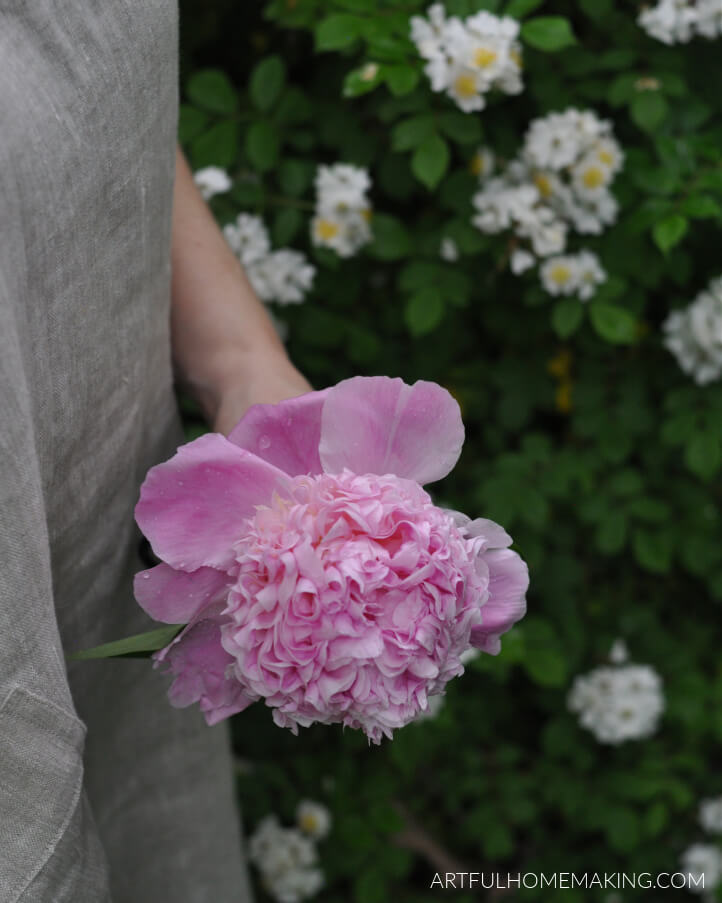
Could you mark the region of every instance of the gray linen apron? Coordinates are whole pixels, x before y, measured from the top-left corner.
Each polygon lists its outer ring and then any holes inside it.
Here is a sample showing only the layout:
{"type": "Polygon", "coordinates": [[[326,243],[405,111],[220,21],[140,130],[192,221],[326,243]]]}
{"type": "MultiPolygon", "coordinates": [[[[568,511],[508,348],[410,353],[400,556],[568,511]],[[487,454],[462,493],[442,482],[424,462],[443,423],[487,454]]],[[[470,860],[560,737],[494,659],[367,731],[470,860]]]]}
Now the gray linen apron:
{"type": "Polygon", "coordinates": [[[151,624],[132,599],[130,578],[141,566],[132,512],[146,469],[171,454],[181,437],[172,393],[169,336],[169,242],[177,103],[177,14],[173,0],[0,0],[0,903],[141,903],[155,901],[232,903],[250,899],[242,857],[225,725],[207,728],[196,710],[172,710],[165,698],[167,680],[143,660],[72,664],[67,675],[63,653],[148,629],[151,624]]]}

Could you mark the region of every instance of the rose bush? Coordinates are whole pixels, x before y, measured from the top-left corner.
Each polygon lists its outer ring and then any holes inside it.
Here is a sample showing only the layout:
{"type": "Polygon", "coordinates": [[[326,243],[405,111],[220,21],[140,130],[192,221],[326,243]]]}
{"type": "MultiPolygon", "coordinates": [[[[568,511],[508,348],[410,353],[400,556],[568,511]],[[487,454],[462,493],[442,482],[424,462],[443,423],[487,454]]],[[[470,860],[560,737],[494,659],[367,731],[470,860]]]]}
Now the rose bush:
{"type": "MultiPolygon", "coordinates": [[[[430,879],[448,863],[484,871],[674,871],[684,851],[718,844],[698,821],[699,802],[722,794],[715,764],[722,733],[722,681],[717,640],[722,594],[721,492],[722,380],[717,376],[721,318],[715,305],[722,206],[720,50],[714,3],[697,0],[691,25],[672,2],[646,4],[625,0],[447,0],[444,17],[457,19],[438,57],[433,40],[421,53],[412,33],[412,16],[431,21],[427,3],[365,0],[276,0],[252,5],[216,0],[209,4],[181,3],[182,58],[180,138],[195,170],[215,164],[228,172],[232,187],[210,200],[222,226],[244,213],[263,218],[273,249],[292,248],[316,270],[302,302],[271,308],[287,329],[290,352],[315,385],[329,385],[360,373],[436,381],[449,389],[461,405],[468,436],[457,468],[432,490],[439,507],[481,512],[509,529],[534,578],[527,617],[505,638],[499,657],[479,656],[449,688],[438,717],[404,728],[391,744],[370,749],[359,734],[312,727],[295,737],[276,729],[263,706],[252,706],[237,720],[236,747],[245,764],[238,788],[250,828],[272,811],[287,825],[304,795],[320,800],[333,812],[334,826],[322,849],[326,901],[417,903],[438,898],[430,879]],[[566,704],[574,679],[604,666],[616,638],[625,639],[631,663],[653,669],[664,692],[664,709],[651,736],[613,745],[600,743],[566,704]],[[363,193],[372,211],[349,231],[333,196],[314,235],[319,167],[342,164],[366,171],[363,193]],[[557,135],[532,122],[556,123],[570,109],[604,124],[608,160],[572,156],[574,114],[557,135]],[[481,232],[474,198],[484,192],[513,226],[481,232]],[[502,85],[517,41],[521,50],[520,93],[507,93],[502,85]],[[517,30],[478,27],[471,21],[481,10],[518,21],[517,30]],[[569,161],[558,170],[540,166],[542,139],[569,161]],[[489,192],[489,180],[501,176],[516,193],[489,192]],[[435,91],[425,66],[439,73],[435,91]]],[[[610,890],[565,890],[568,902],[606,899],[610,890]]],[[[186,401],[188,438],[204,429],[186,401]]],[[[547,901],[550,891],[537,887],[513,896],[547,901]]],[[[626,888],[623,900],[646,899],[650,892],[626,888]]],[[[692,899],[680,890],[664,892],[671,899],[692,899]]],[[[480,898],[460,890],[456,900],[480,898]]]]}

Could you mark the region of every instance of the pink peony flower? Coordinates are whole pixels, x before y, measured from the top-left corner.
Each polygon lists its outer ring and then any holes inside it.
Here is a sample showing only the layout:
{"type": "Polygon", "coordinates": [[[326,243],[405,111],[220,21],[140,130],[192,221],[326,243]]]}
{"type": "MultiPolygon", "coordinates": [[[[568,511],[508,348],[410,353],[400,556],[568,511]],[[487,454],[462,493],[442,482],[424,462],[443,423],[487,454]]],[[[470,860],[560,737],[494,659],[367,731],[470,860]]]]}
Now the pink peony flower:
{"type": "Polygon", "coordinates": [[[445,477],[457,460],[465,437],[458,406],[448,392],[433,383],[404,384],[400,379],[358,377],[280,404],[253,406],[230,435],[209,434],[179,448],[174,457],[148,471],[135,516],[162,563],[135,576],[137,602],[156,620],[188,625],[156,658],[175,676],[169,694],[172,705],[185,706],[198,701],[210,725],[264,698],[277,724],[296,730],[317,721],[361,728],[374,742],[414,719],[451,678],[464,672],[459,656],[472,645],[494,655],[500,648],[499,637],[524,615],[528,573],[505,531],[493,522],[437,508],[421,485],[445,477]]]}

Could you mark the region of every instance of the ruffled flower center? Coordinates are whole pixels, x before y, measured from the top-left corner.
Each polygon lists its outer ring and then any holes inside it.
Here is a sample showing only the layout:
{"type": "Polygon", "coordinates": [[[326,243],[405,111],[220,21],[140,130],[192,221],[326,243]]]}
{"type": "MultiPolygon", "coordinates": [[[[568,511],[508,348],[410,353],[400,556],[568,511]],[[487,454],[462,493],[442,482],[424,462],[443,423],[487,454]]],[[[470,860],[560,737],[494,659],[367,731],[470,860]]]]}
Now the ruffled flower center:
{"type": "Polygon", "coordinates": [[[435,507],[419,484],[393,476],[357,475],[345,470],[341,473],[294,477],[289,493],[258,509],[234,549],[238,571],[228,597],[222,644],[234,658],[233,673],[249,693],[265,698],[281,726],[305,725],[318,720],[364,728],[373,740],[410,720],[427,705],[427,694],[440,692],[448,680],[464,671],[458,657],[468,646],[471,629],[481,623],[481,607],[488,597],[488,569],[480,552],[484,540],[466,536],[449,513],[435,507]]]}

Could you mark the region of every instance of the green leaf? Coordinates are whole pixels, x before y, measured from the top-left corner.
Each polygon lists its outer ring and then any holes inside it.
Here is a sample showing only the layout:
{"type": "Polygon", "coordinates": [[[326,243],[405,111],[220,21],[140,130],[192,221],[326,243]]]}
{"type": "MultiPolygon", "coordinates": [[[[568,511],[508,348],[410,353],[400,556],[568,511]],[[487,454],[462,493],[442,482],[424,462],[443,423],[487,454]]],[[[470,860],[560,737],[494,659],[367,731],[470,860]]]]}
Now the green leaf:
{"type": "Polygon", "coordinates": [[[533,617],[526,620],[521,629],[523,631],[525,655],[523,665],[530,676],[537,684],[547,687],[561,687],[567,680],[567,666],[557,634],[549,622],[539,617],[533,617]]]}
{"type": "Polygon", "coordinates": [[[281,190],[286,194],[294,196],[301,195],[310,185],[313,179],[314,170],[313,166],[309,161],[291,158],[287,158],[282,161],[279,167],[278,174],[278,180],[281,190]]]}
{"type": "MultiPolygon", "coordinates": [[[[541,740],[545,756],[551,759],[567,759],[574,746],[576,738],[576,731],[572,721],[562,716],[558,716],[554,719],[547,719],[541,733],[541,740]]],[[[503,649],[501,655],[505,655],[503,649]]]]}
{"type": "Polygon", "coordinates": [[[660,523],[669,520],[670,514],[669,507],[663,502],[654,498],[642,497],[633,500],[629,506],[629,514],[634,517],[650,523],[660,523]]]}
{"type": "Polygon", "coordinates": [[[621,511],[614,510],[601,520],[596,531],[596,541],[597,547],[603,554],[617,554],[624,546],[627,534],[627,519],[621,511]]]}
{"type": "Polygon", "coordinates": [[[350,71],[346,76],[344,80],[342,92],[344,97],[356,97],[373,91],[383,80],[386,68],[374,63],[367,63],[362,66],[350,71]]]}
{"type": "Polygon", "coordinates": [[[363,20],[351,15],[343,14],[334,14],[322,20],[318,25],[315,32],[316,49],[320,51],[336,50],[346,48],[353,44],[359,34],[360,28],[363,20]]]}
{"type": "Polygon", "coordinates": [[[236,111],[238,100],[237,94],[230,81],[224,73],[216,69],[205,69],[194,73],[190,78],[187,85],[187,95],[195,105],[212,113],[228,115],[236,111]]]}
{"type": "Polygon", "coordinates": [[[447,266],[442,268],[439,274],[439,288],[446,301],[458,307],[463,307],[468,304],[472,291],[472,283],[468,276],[457,268],[453,266],[447,266]]]}
{"type": "Polygon", "coordinates": [[[270,109],[275,103],[284,87],[286,74],[284,61],[277,55],[272,55],[260,61],[255,67],[251,75],[249,89],[251,100],[258,109],[265,111],[270,109]]]}
{"type": "Polygon", "coordinates": [[[307,94],[295,85],[287,85],[281,96],[274,112],[274,120],[282,127],[304,123],[308,123],[313,117],[314,108],[307,94]]]}
{"type": "Polygon", "coordinates": [[[638,77],[632,73],[622,73],[615,78],[608,87],[606,97],[611,106],[618,107],[630,102],[635,95],[635,90],[634,86],[638,77]]]}
{"type": "Polygon", "coordinates": [[[362,13],[370,13],[374,11],[377,0],[337,0],[337,5],[346,9],[362,13]]]}
{"type": "Polygon", "coordinates": [[[418,84],[420,77],[419,71],[408,65],[393,65],[385,68],[385,78],[388,85],[389,89],[394,96],[403,96],[410,93],[418,84]]]}
{"type": "Polygon", "coordinates": [[[540,6],[545,0],[510,0],[504,11],[505,15],[518,19],[522,19],[526,15],[533,11],[540,6]]]}
{"type": "Polygon", "coordinates": [[[402,151],[414,149],[434,134],[434,118],[429,114],[422,114],[402,121],[395,126],[391,134],[391,140],[392,148],[397,151],[402,151]]]}
{"type": "Polygon", "coordinates": [[[667,253],[672,248],[679,243],[687,232],[689,224],[687,218],[679,214],[673,214],[656,223],[653,228],[653,237],[656,244],[663,253],[667,253]]]}
{"type": "Polygon", "coordinates": [[[688,467],[691,471],[704,479],[708,479],[715,475],[720,468],[722,450],[720,446],[720,439],[717,433],[709,430],[693,433],[690,437],[685,448],[685,460],[688,467]]]}
{"type": "Polygon", "coordinates": [[[277,163],[279,152],[279,137],[276,129],[268,120],[260,120],[253,123],[246,132],[245,148],[248,159],[257,171],[263,172],[273,169],[277,163]]]}
{"type": "Polygon", "coordinates": [[[687,86],[684,80],[677,74],[670,71],[665,73],[658,73],[657,77],[661,84],[663,91],[671,96],[677,97],[682,96],[687,93],[687,86]]]}
{"type": "Polygon", "coordinates": [[[559,16],[536,17],[527,21],[521,26],[521,37],[527,44],[541,51],[552,52],[574,45],[576,41],[569,20],[559,16]]]}
{"type": "Polygon", "coordinates": [[[718,202],[710,196],[704,195],[696,195],[687,198],[681,206],[681,212],[685,215],[697,219],[719,217],[722,212],[722,208],[718,202]]]}
{"type": "Polygon", "coordinates": [[[446,141],[438,135],[432,135],[423,142],[414,152],[411,163],[412,173],[430,190],[436,187],[446,171],[449,161],[449,150],[446,141]]]}
{"type": "Polygon", "coordinates": [[[367,251],[371,256],[381,260],[397,260],[407,256],[411,251],[411,239],[404,225],[397,219],[391,216],[379,213],[374,215],[372,219],[372,226],[374,239],[372,243],[368,245],[367,251]]]}
{"type": "Polygon", "coordinates": [[[193,107],[186,104],[182,104],[179,109],[178,136],[179,143],[185,145],[204,131],[208,125],[209,119],[207,114],[193,107]]]}
{"type": "Polygon", "coordinates": [[[230,119],[226,121],[219,122],[209,128],[192,141],[190,147],[190,155],[194,170],[207,166],[214,165],[227,169],[235,162],[238,151],[239,137],[238,124],[230,119]]]}
{"type": "Polygon", "coordinates": [[[627,852],[637,846],[639,834],[639,821],[634,811],[620,807],[610,808],[606,812],[604,818],[606,836],[611,848],[619,852],[627,852]]]}
{"type": "Polygon", "coordinates": [[[310,306],[304,312],[303,318],[299,319],[294,327],[294,335],[298,334],[299,339],[313,346],[326,349],[339,347],[343,343],[346,332],[345,321],[340,317],[322,309],[310,306]]]}
{"type": "Polygon", "coordinates": [[[663,574],[668,572],[671,566],[672,552],[671,538],[668,533],[654,531],[639,528],[634,532],[633,541],[633,546],[636,559],[641,565],[652,573],[663,574]]]}
{"type": "Polygon", "coordinates": [[[669,821],[667,805],[661,801],[657,801],[650,806],[647,810],[643,820],[644,829],[645,833],[651,836],[656,836],[662,831],[669,821]]]}
{"type": "Polygon", "coordinates": [[[148,657],[154,652],[165,647],[175,638],[185,625],[168,625],[151,631],[104,644],[67,655],[68,660],[85,660],[118,657],[148,657]]]}
{"type": "Polygon", "coordinates": [[[664,423],[661,434],[663,441],[668,444],[673,445],[679,445],[685,443],[690,434],[695,428],[697,420],[697,413],[694,411],[689,411],[685,410],[672,417],[664,423]]]}
{"type": "Polygon", "coordinates": [[[666,117],[668,112],[668,104],[666,100],[658,91],[645,91],[636,94],[631,101],[630,112],[632,120],[644,131],[653,132],[659,127],[666,117]]]}
{"type": "Polygon", "coordinates": [[[353,897],[354,903],[376,903],[380,900],[388,899],[390,890],[387,877],[380,869],[366,866],[355,875],[353,882],[353,897]]]}
{"type": "Polygon", "coordinates": [[[485,860],[493,862],[507,857],[514,851],[515,847],[514,837],[508,826],[502,823],[497,823],[493,830],[488,830],[481,832],[480,838],[485,860]]]}
{"type": "Polygon", "coordinates": [[[287,245],[293,240],[303,224],[303,218],[300,211],[296,208],[285,207],[278,211],[274,218],[272,226],[272,236],[274,246],[282,246],[287,245]]]}
{"type": "Polygon", "coordinates": [[[348,321],[347,326],[347,336],[346,351],[353,363],[367,367],[383,352],[383,345],[379,338],[372,330],[361,327],[348,321]]]}
{"type": "Polygon", "coordinates": [[[450,111],[439,116],[438,123],[441,130],[450,138],[461,144],[479,144],[482,139],[482,132],[479,119],[456,111],[450,111]]]}
{"type": "Polygon", "coordinates": [[[439,323],[443,317],[444,307],[442,298],[439,289],[433,286],[425,287],[408,299],[404,311],[405,321],[412,335],[419,336],[431,332],[439,323]]]}
{"type": "Polygon", "coordinates": [[[620,344],[632,343],[636,335],[636,321],[633,315],[628,311],[615,305],[603,303],[592,303],[589,307],[590,318],[595,331],[603,338],[611,343],[620,344]]]}
{"type": "Polygon", "coordinates": [[[230,193],[232,200],[244,208],[251,208],[261,205],[263,201],[263,186],[255,175],[248,174],[235,182],[230,193]]]}
{"type": "Polygon", "coordinates": [[[594,63],[598,64],[599,68],[610,69],[628,70],[636,61],[637,55],[634,50],[618,47],[606,51],[597,56],[594,63]]]}
{"type": "Polygon", "coordinates": [[[638,471],[631,468],[626,468],[615,473],[609,483],[609,490],[612,494],[623,498],[635,495],[642,491],[644,484],[638,471]]]}
{"type": "Polygon", "coordinates": [[[478,254],[484,246],[484,240],[480,232],[476,228],[463,218],[459,218],[449,222],[444,229],[445,235],[453,239],[456,243],[461,254],[478,254]]]}
{"type": "Polygon", "coordinates": [[[443,266],[440,262],[424,260],[412,260],[400,270],[397,281],[399,290],[410,293],[420,289],[425,286],[438,281],[443,270],[443,266]]]}
{"type": "Polygon", "coordinates": [[[552,312],[552,325],[556,333],[562,338],[566,338],[573,334],[578,328],[581,323],[583,316],[583,305],[578,299],[568,298],[557,300],[552,312]]]}
{"type": "Polygon", "coordinates": [[[583,12],[595,21],[603,19],[609,15],[612,11],[613,0],[579,0],[579,4],[583,12]]]}

